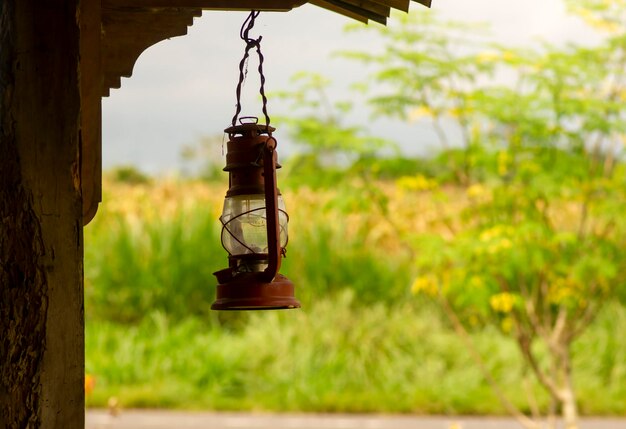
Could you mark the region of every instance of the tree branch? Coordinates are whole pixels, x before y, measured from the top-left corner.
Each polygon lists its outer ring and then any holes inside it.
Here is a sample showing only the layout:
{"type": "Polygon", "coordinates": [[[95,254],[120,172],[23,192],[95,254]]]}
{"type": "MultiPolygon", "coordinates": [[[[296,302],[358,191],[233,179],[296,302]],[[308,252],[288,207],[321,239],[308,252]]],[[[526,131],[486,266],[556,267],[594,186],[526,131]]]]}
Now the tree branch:
{"type": "Polygon", "coordinates": [[[440,300],[445,311],[455,330],[464,343],[467,349],[486,380],[507,412],[515,418],[522,425],[529,429],[539,429],[540,425],[520,411],[506,396],[501,388],[487,367],[472,341],[469,334],[462,324],[460,320],[448,300],[444,297],[440,295],[440,300]]]}
{"type": "Polygon", "coordinates": [[[518,334],[516,337],[517,342],[524,358],[528,363],[542,386],[546,389],[551,396],[556,399],[561,400],[561,395],[555,381],[542,370],[533,353],[531,348],[532,344],[529,337],[519,330],[519,325],[518,327],[518,334]]]}

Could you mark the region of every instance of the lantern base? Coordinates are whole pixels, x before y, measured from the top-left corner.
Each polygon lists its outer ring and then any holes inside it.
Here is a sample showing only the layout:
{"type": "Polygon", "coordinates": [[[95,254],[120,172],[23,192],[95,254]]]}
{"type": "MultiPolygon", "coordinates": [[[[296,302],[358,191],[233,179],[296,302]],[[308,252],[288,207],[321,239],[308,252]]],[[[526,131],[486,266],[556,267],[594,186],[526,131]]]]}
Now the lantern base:
{"type": "Polygon", "coordinates": [[[261,273],[244,273],[236,276],[232,280],[218,285],[216,301],[211,306],[211,310],[268,310],[300,308],[302,304],[294,297],[294,285],[290,280],[281,274],[277,274],[273,281],[269,283],[261,280],[259,274],[261,273]]]}

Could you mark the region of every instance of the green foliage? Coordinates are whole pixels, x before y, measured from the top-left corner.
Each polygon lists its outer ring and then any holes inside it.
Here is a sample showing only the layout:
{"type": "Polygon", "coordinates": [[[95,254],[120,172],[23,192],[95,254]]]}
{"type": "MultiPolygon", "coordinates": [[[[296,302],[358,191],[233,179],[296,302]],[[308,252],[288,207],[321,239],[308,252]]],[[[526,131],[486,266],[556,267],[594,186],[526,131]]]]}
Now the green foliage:
{"type": "MultiPolygon", "coordinates": [[[[493,325],[516,340],[524,362],[556,404],[561,406],[568,427],[577,424],[570,360],[573,342],[584,332],[606,302],[624,297],[626,259],[621,251],[626,245],[626,181],[623,149],[626,138],[626,110],[623,106],[626,89],[625,59],[626,19],[614,28],[619,15],[605,2],[590,2],[578,12],[590,20],[601,21],[611,35],[595,48],[571,44],[561,48],[548,44],[516,50],[476,40],[459,24],[439,22],[433,15],[410,15],[396,29],[377,30],[387,43],[382,53],[354,53],[346,55],[375,67],[373,82],[384,89],[370,98],[377,113],[406,120],[428,118],[439,137],[443,153],[436,160],[445,165],[448,174],[438,175],[438,181],[465,185],[470,204],[442,221],[452,233],[446,239],[421,236],[415,237],[418,274],[412,290],[438,298],[459,333],[467,337],[467,330],[493,325]],[[453,126],[457,133],[446,130],[453,126]]],[[[510,405],[508,410],[523,417],[510,405]]],[[[423,192],[422,184],[414,189],[423,192]]]]}
{"type": "Polygon", "coordinates": [[[142,172],[134,166],[130,165],[126,165],[124,166],[119,166],[112,169],[106,173],[112,180],[117,182],[129,184],[131,185],[135,184],[148,184],[151,180],[150,176],[142,172]]]}
{"type": "MultiPolygon", "coordinates": [[[[209,326],[202,320],[192,317],[176,323],[160,312],[149,313],[139,324],[131,326],[104,321],[88,321],[86,335],[87,371],[95,376],[95,389],[87,401],[89,406],[105,406],[109,397],[115,396],[124,407],[157,407],[224,410],[338,412],[410,412],[422,414],[503,414],[502,409],[474,366],[460,339],[450,331],[437,313],[427,303],[363,306],[358,304],[353,293],[345,290],[331,299],[320,297],[300,311],[249,313],[250,321],[241,330],[233,331],[209,326]]],[[[623,414],[626,379],[626,343],[622,336],[610,335],[626,319],[626,310],[616,307],[602,316],[579,343],[575,363],[581,395],[581,407],[588,414],[623,414]]],[[[512,342],[492,329],[473,335],[479,350],[488,357],[487,365],[505,384],[506,390],[520,406],[524,407],[524,373],[519,370],[520,359],[512,342]]],[[[539,396],[539,404],[545,404],[547,398],[539,396]]]]}
{"type": "MultiPolygon", "coordinates": [[[[418,260],[425,272],[435,271],[448,278],[440,280],[442,292],[454,294],[456,283],[460,292],[485,305],[485,299],[503,291],[520,294],[520,285],[531,291],[540,290],[542,282],[562,282],[566,278],[586,286],[578,292],[582,308],[618,295],[625,280],[617,275],[624,263],[618,249],[624,245],[626,232],[622,215],[626,203],[624,165],[620,160],[626,122],[623,110],[616,97],[626,91],[619,63],[609,61],[616,54],[606,46],[591,48],[571,45],[561,48],[545,45],[536,50],[512,50],[494,46],[483,52],[472,52],[484,48],[469,37],[458,36],[462,25],[439,22],[431,16],[415,15],[403,20],[402,25],[393,30],[377,30],[389,43],[383,54],[352,54],[348,56],[379,66],[374,81],[384,83],[388,94],[372,97],[373,106],[381,113],[406,119],[412,114],[425,114],[437,128],[443,120],[456,122],[461,140],[453,144],[465,149],[451,149],[442,129],[443,152],[436,161],[450,166],[453,172],[461,162],[464,168],[454,175],[465,183],[482,182],[467,192],[484,194],[459,214],[465,223],[453,241],[441,242],[437,253],[443,256],[433,259],[431,251],[418,260]],[[484,283],[492,289],[481,299],[463,287],[479,273],[490,278],[484,283]],[[498,70],[516,78],[509,83],[490,79],[498,70]],[[462,275],[449,270],[455,267],[462,271],[462,275]]],[[[439,176],[439,181],[455,180],[444,175],[439,176]]],[[[471,311],[463,298],[463,311],[471,311]]]]}
{"type": "MultiPolygon", "coordinates": [[[[85,260],[86,303],[89,308],[88,317],[126,323],[136,323],[154,311],[163,311],[171,318],[180,320],[191,315],[208,317],[212,295],[207,286],[213,282],[213,272],[220,268],[218,255],[222,257],[223,251],[220,245],[219,230],[214,219],[199,207],[186,209],[178,207],[182,200],[178,199],[173,214],[169,215],[162,199],[150,197],[149,192],[159,192],[156,187],[133,187],[134,192],[128,194],[118,187],[118,195],[107,197],[108,203],[85,231],[85,260]],[[133,203],[122,198],[137,198],[133,203]],[[141,211],[136,211],[139,204],[141,211]]],[[[164,193],[177,192],[172,188],[164,193]]]]}
{"type": "MultiPolygon", "coordinates": [[[[406,285],[410,282],[409,259],[405,256],[399,256],[395,259],[382,257],[382,253],[373,249],[366,252],[362,250],[367,247],[364,234],[357,234],[354,240],[346,240],[348,224],[326,225],[321,224],[308,225],[306,229],[297,233],[298,240],[292,242],[290,253],[307,256],[285,260],[285,274],[290,278],[298,279],[300,289],[301,301],[310,304],[322,296],[334,296],[346,289],[354,290],[356,302],[363,305],[378,303],[392,304],[400,299],[407,298],[408,292],[406,285]]],[[[328,215],[323,215],[322,219],[329,219],[328,215]]]]}
{"type": "MultiPolygon", "coordinates": [[[[133,187],[107,184],[106,205],[85,231],[86,257],[87,372],[95,377],[95,390],[87,399],[89,406],[105,406],[110,397],[116,397],[124,407],[163,407],[228,410],[390,412],[465,414],[504,412],[463,346],[436,309],[423,299],[407,299],[411,270],[410,256],[399,244],[397,235],[371,205],[371,195],[343,188],[327,192],[302,190],[284,196],[292,207],[291,240],[283,271],[296,283],[296,292],[304,306],[301,311],[225,313],[207,311],[214,296],[215,281],[211,272],[223,267],[227,257],[219,245],[217,222],[223,191],[203,184],[167,182],[133,187]]],[[[613,305],[576,344],[575,362],[583,412],[624,414],[625,359],[626,344],[620,336],[611,335],[624,323],[625,308],[613,305]]],[[[526,393],[520,388],[526,377],[513,342],[493,327],[471,334],[492,373],[502,381],[514,402],[524,410],[526,393]]],[[[430,197],[404,200],[389,191],[387,204],[397,221],[413,230],[411,209],[429,218],[430,197]]],[[[433,185],[415,177],[414,183],[406,178],[403,190],[433,185]]],[[[547,397],[538,393],[538,403],[546,405],[547,397]]],[[[536,382],[528,388],[539,393],[536,382]]]]}
{"type": "Polygon", "coordinates": [[[626,285],[626,166],[624,162],[626,79],[626,24],[624,3],[589,0],[575,4],[576,13],[608,35],[598,47],[542,45],[521,50],[498,46],[460,24],[439,22],[432,14],[408,15],[393,29],[375,29],[387,43],[382,53],[345,53],[375,69],[372,86],[365,85],[375,114],[432,124],[442,149],[423,160],[399,160],[393,145],[345,123],[352,105],[327,99],[328,82],[318,75],[302,74],[295,78],[296,90],[279,95],[292,101],[293,117],[280,119],[304,151],[286,163],[281,174],[288,182],[286,197],[291,215],[289,252],[283,270],[295,282],[304,310],[278,313],[220,315],[208,312],[214,281],[211,273],[226,263],[216,223],[223,193],[204,186],[190,193],[190,186],[128,188],[135,206],[119,195],[120,207],[103,214],[86,231],[87,255],[88,370],[100,380],[91,403],[102,405],[109,395],[119,396],[125,405],[309,411],[379,411],[437,413],[501,413],[512,409],[484,383],[483,376],[496,381],[514,408],[528,413],[534,400],[542,410],[579,407],[585,413],[625,413],[626,345],[617,333],[625,321],[626,285]],[[434,298],[448,318],[447,324],[426,298],[434,298]],[[575,384],[578,396],[574,404],[570,395],[575,384]],[[482,370],[472,365],[474,355],[482,365],[482,370]],[[418,296],[408,300],[409,288],[418,296]]]}
{"type": "MultiPolygon", "coordinates": [[[[226,265],[226,251],[221,247],[219,218],[224,190],[187,182],[159,184],[127,188],[116,186],[115,191],[106,196],[108,203],[85,231],[86,251],[86,302],[90,310],[88,317],[122,323],[136,323],[154,311],[161,311],[174,321],[196,315],[210,323],[222,323],[246,317],[219,316],[208,310],[213,299],[214,273],[226,265]]],[[[350,188],[343,188],[343,193],[331,193],[325,201],[306,190],[299,193],[302,198],[292,217],[287,258],[283,262],[283,272],[297,283],[300,299],[307,304],[321,295],[333,296],[346,288],[354,289],[358,303],[391,302],[408,294],[410,259],[403,253],[391,261],[383,258],[384,251],[373,248],[367,252],[362,251],[368,246],[368,230],[380,220],[370,200],[355,192],[356,183],[350,188]],[[369,213],[358,218],[353,215],[353,222],[349,223],[346,218],[350,213],[369,213]],[[367,267],[367,276],[363,275],[363,267],[367,267]]]]}
{"type": "Polygon", "coordinates": [[[317,74],[299,73],[292,78],[292,83],[297,87],[292,91],[278,92],[272,95],[290,101],[290,116],[275,118],[279,127],[286,126],[290,137],[300,148],[300,152],[292,157],[287,164],[285,175],[290,185],[334,186],[338,182],[351,175],[361,173],[360,169],[368,167],[383,153],[398,155],[397,149],[393,143],[382,138],[371,136],[364,127],[344,125],[342,120],[352,109],[352,102],[332,101],[328,96],[330,81],[317,74]]]}
{"type": "Polygon", "coordinates": [[[192,144],[186,145],[181,152],[180,156],[185,166],[183,170],[183,175],[187,177],[196,177],[208,181],[220,181],[224,175],[223,171],[224,163],[222,153],[224,149],[225,140],[225,136],[202,136],[192,144]]]}

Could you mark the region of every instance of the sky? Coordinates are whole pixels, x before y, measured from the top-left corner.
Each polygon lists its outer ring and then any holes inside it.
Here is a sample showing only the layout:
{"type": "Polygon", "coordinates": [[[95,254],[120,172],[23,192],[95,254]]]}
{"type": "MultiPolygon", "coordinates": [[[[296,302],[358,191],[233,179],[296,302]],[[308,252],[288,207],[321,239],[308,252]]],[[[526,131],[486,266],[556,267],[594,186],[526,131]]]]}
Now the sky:
{"type": "MultiPolygon", "coordinates": [[[[239,30],[248,13],[205,11],[202,17],[196,18],[187,35],[163,41],[147,49],[137,60],[131,78],[123,78],[121,88],[111,90],[110,96],[103,99],[103,165],[105,169],[120,165],[133,165],[150,174],[169,174],[183,168],[181,153],[184,146],[192,145],[204,136],[222,135],[222,131],[229,125],[235,110],[235,90],[238,78],[238,64],[246,47],[239,37],[239,30]]],[[[262,50],[265,57],[266,92],[289,90],[291,76],[303,70],[321,73],[333,82],[333,95],[342,100],[351,96],[348,90],[350,83],[365,80],[367,74],[360,65],[331,55],[340,50],[365,50],[381,42],[373,32],[344,33],[343,29],[351,20],[335,13],[307,4],[288,12],[261,13],[251,34],[254,38],[263,35],[262,50]]],[[[562,0],[433,0],[431,10],[412,2],[411,10],[420,13],[436,13],[445,18],[468,22],[487,22],[496,38],[505,44],[524,45],[541,38],[555,43],[586,40],[593,36],[579,20],[567,15],[562,0]]],[[[374,135],[386,136],[398,142],[407,155],[418,154],[428,143],[429,136],[418,125],[384,120],[371,122],[364,107],[356,110],[352,125],[363,122],[374,135]]],[[[256,60],[253,61],[244,90],[242,113],[256,115],[259,110],[256,60]]],[[[278,131],[279,151],[283,155],[298,149],[278,131]]],[[[278,99],[270,99],[268,105],[270,114],[285,114],[287,106],[278,99]]],[[[389,28],[395,25],[393,16],[388,21],[389,28]]],[[[215,151],[219,155],[222,146],[216,143],[215,151]]]]}

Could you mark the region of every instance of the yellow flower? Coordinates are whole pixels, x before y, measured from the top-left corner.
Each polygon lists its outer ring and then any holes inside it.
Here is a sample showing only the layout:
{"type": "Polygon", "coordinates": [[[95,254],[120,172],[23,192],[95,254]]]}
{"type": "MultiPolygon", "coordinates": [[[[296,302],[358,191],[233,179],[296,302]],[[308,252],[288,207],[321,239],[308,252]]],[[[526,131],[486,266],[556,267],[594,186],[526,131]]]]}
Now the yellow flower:
{"type": "Polygon", "coordinates": [[[416,295],[420,293],[423,293],[430,296],[436,296],[439,291],[438,282],[434,276],[421,276],[416,278],[411,287],[411,292],[416,295]]]}
{"type": "Polygon", "coordinates": [[[510,154],[506,151],[501,151],[498,153],[497,160],[497,165],[498,173],[501,177],[507,174],[509,170],[509,167],[511,163],[511,159],[510,154]]]}
{"type": "Polygon", "coordinates": [[[479,238],[481,242],[488,242],[492,241],[496,239],[502,239],[512,234],[513,230],[510,226],[506,225],[497,225],[485,230],[480,234],[479,238]]]}
{"type": "Polygon", "coordinates": [[[510,239],[506,238],[502,238],[496,241],[495,241],[488,247],[487,252],[492,255],[502,252],[502,251],[510,249],[512,247],[512,243],[510,239]]]}
{"type": "Polygon", "coordinates": [[[464,110],[458,107],[452,107],[454,108],[450,108],[447,112],[451,117],[456,118],[460,117],[464,110]]]}
{"type": "Polygon", "coordinates": [[[489,302],[492,309],[497,312],[505,313],[509,313],[512,311],[515,301],[515,297],[510,293],[506,292],[502,292],[491,296],[489,302]]]}
{"type": "Polygon", "coordinates": [[[499,59],[499,55],[495,52],[491,51],[487,51],[485,52],[479,53],[476,58],[476,59],[478,63],[488,63],[497,61],[499,59]]]}
{"type": "Polygon", "coordinates": [[[409,113],[409,120],[410,122],[414,122],[422,118],[426,117],[430,117],[434,116],[434,114],[433,110],[426,106],[421,106],[411,110],[409,113]]]}
{"type": "Polygon", "coordinates": [[[505,228],[501,225],[497,225],[482,232],[480,237],[482,242],[483,241],[490,241],[494,239],[499,238],[503,235],[504,229],[505,228]]]}
{"type": "Polygon", "coordinates": [[[475,276],[475,275],[470,278],[468,283],[469,287],[476,289],[480,289],[480,288],[484,287],[484,281],[479,276],[475,276]]]}
{"type": "Polygon", "coordinates": [[[437,182],[422,175],[417,175],[413,176],[406,176],[399,178],[396,182],[396,184],[399,188],[414,191],[426,191],[431,190],[437,187],[437,182]]]}
{"type": "Polygon", "coordinates": [[[550,283],[548,297],[549,302],[556,304],[561,304],[570,299],[579,296],[580,292],[583,288],[582,284],[576,279],[572,277],[565,278],[556,278],[550,283]]]}
{"type": "Polygon", "coordinates": [[[469,322],[470,326],[475,327],[479,326],[480,320],[475,314],[473,314],[469,316],[469,322]]]}
{"type": "Polygon", "coordinates": [[[483,185],[479,184],[474,184],[467,188],[466,192],[469,198],[479,198],[486,195],[488,191],[483,185]]]}
{"type": "Polygon", "coordinates": [[[508,317],[503,318],[500,324],[501,330],[505,333],[507,334],[511,332],[513,328],[514,324],[513,320],[512,318],[507,316],[508,317]]]}
{"type": "Polygon", "coordinates": [[[514,52],[510,51],[507,50],[502,53],[502,58],[506,61],[510,61],[516,58],[516,56],[514,52]]]}
{"type": "Polygon", "coordinates": [[[608,33],[616,33],[622,29],[619,24],[610,18],[600,17],[595,15],[590,11],[579,7],[576,11],[581,18],[590,26],[596,29],[601,31],[605,31],[608,33]]]}

